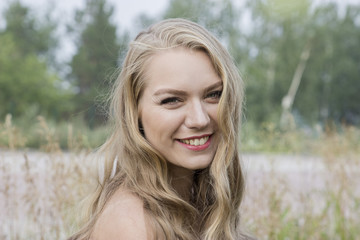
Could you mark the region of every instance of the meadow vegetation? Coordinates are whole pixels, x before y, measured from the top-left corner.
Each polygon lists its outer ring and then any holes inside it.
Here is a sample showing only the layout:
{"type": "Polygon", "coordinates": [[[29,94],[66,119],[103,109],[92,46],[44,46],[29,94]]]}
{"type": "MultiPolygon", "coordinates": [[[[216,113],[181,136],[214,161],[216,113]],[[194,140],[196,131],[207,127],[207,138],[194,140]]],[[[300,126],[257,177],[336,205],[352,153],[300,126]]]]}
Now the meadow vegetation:
{"type": "MultiPolygon", "coordinates": [[[[360,130],[353,127],[341,127],[340,129],[330,128],[311,137],[298,131],[282,133],[278,131],[269,131],[258,133],[263,137],[261,142],[267,151],[272,145],[276,149],[286,150],[288,161],[301,161],[306,165],[308,160],[313,162],[306,168],[296,170],[280,171],[275,167],[265,170],[247,172],[247,191],[242,210],[244,224],[260,239],[318,239],[347,239],[356,240],[360,233],[360,189],[359,185],[360,179],[360,130]],[[296,160],[293,154],[303,156],[300,160],[296,160]]],[[[276,156],[268,153],[267,157],[270,163],[276,156]]]]}
{"type": "MultiPolygon", "coordinates": [[[[280,131],[275,124],[268,123],[257,129],[248,125],[244,127],[243,152],[248,156],[261,153],[270,163],[278,156],[283,154],[288,162],[295,161],[293,155],[302,156],[301,161],[307,161],[308,156],[322,168],[294,171],[279,171],[276,166],[270,168],[245,168],[247,181],[246,197],[242,206],[242,224],[244,229],[261,239],[357,239],[360,233],[360,189],[358,183],[360,179],[360,130],[353,127],[329,127],[321,131],[304,131],[298,130],[280,131]]],[[[93,151],[104,141],[108,131],[105,127],[94,130],[87,129],[79,123],[55,124],[47,121],[42,117],[38,117],[34,123],[26,126],[21,126],[21,121],[17,122],[8,115],[0,124],[0,206],[3,210],[0,219],[0,239],[18,240],[27,239],[64,239],[76,228],[77,220],[80,215],[82,202],[93,189],[96,184],[98,164],[93,151]]],[[[243,160],[258,161],[249,156],[243,160]]]]}

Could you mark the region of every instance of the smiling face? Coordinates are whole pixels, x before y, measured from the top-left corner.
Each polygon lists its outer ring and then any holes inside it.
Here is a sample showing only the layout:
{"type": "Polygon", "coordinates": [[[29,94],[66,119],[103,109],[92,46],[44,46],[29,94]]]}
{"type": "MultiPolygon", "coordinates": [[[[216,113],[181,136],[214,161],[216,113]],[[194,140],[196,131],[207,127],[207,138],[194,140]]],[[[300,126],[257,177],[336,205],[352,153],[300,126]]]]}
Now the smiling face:
{"type": "Polygon", "coordinates": [[[218,105],[222,90],[222,81],[216,72],[208,56],[202,51],[191,50],[184,48],[176,48],[157,53],[151,59],[145,69],[145,88],[139,101],[139,114],[146,138],[155,149],[170,163],[169,167],[172,172],[181,172],[185,170],[193,170],[206,168],[212,161],[216,151],[219,139],[218,132],[217,113],[218,105]]]}

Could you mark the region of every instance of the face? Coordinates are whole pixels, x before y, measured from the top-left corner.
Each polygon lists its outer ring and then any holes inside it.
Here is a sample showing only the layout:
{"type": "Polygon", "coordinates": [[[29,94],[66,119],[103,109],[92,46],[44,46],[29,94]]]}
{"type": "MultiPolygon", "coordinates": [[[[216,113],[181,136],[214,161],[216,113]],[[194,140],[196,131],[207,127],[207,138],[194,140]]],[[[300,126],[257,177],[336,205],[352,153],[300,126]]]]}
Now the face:
{"type": "Polygon", "coordinates": [[[222,90],[222,81],[216,72],[209,58],[204,52],[182,48],[177,48],[158,53],[150,60],[145,70],[145,88],[139,102],[139,114],[146,138],[155,149],[160,152],[169,163],[170,168],[173,172],[187,170],[193,170],[206,168],[211,163],[216,151],[219,140],[218,131],[217,113],[218,105],[222,90]]]}

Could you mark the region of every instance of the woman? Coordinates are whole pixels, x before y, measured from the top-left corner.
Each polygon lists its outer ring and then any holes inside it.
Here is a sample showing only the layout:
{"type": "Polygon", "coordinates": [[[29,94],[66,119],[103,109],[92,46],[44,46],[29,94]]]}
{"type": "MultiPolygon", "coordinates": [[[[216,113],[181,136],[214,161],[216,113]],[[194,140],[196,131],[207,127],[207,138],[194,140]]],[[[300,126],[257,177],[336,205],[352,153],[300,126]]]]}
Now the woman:
{"type": "Polygon", "coordinates": [[[242,81],[232,60],[228,53],[210,33],[195,23],[181,19],[168,19],[151,26],[148,30],[141,32],[131,44],[119,76],[113,89],[111,103],[111,115],[114,125],[113,133],[101,149],[105,157],[105,169],[103,178],[92,201],[85,227],[71,238],[101,240],[126,239],[240,239],[243,235],[239,233],[239,210],[244,188],[244,181],[238,151],[243,92],[242,81]]]}

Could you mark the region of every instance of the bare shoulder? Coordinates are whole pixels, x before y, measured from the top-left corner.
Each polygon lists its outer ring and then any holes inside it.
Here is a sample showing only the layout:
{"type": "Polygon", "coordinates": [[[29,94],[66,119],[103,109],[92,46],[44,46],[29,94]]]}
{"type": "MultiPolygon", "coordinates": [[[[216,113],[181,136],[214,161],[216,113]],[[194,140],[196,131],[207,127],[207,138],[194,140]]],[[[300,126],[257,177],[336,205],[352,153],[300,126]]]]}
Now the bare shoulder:
{"type": "Polygon", "coordinates": [[[126,190],[117,190],[105,206],[94,227],[91,239],[94,240],[117,240],[121,239],[132,240],[145,240],[149,239],[149,232],[147,229],[145,214],[142,200],[140,198],[126,190]]]}

